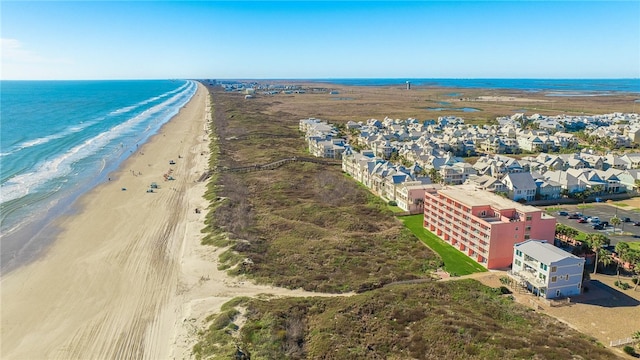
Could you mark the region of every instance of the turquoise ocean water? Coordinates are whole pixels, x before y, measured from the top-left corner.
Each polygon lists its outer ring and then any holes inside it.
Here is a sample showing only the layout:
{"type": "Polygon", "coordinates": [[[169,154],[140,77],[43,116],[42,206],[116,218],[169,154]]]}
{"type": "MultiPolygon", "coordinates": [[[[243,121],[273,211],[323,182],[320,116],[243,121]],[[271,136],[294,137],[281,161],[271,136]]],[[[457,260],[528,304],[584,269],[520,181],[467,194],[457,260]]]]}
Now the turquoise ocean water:
{"type": "Polygon", "coordinates": [[[0,218],[2,269],[10,267],[13,262],[37,253],[45,244],[35,239],[48,237],[41,233],[47,223],[65,211],[78,196],[107,179],[107,174],[113,170],[183,107],[195,93],[196,82],[183,80],[159,80],[155,81],[0,81],[0,218]]]}

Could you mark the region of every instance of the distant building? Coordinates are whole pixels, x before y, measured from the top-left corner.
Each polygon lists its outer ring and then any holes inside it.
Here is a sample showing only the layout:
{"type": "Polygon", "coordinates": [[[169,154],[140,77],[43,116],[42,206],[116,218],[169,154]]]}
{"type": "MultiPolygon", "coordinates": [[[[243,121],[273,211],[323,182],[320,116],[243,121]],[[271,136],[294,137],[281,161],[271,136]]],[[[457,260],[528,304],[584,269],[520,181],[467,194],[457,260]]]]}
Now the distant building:
{"type": "Polygon", "coordinates": [[[424,196],[425,192],[430,192],[435,193],[441,186],[437,184],[425,184],[420,181],[408,181],[400,185],[399,191],[396,200],[398,207],[412,214],[418,214],[424,211],[424,196]]]}
{"type": "Polygon", "coordinates": [[[514,244],[530,239],[554,240],[556,219],[546,214],[542,210],[532,206],[523,205],[484,190],[477,190],[474,185],[461,185],[442,188],[434,193],[426,192],[424,204],[424,227],[471,258],[489,269],[507,268],[511,265],[514,244]]]}
{"type": "Polygon", "coordinates": [[[545,298],[552,298],[572,296],[581,294],[583,273],[585,259],[578,257],[544,241],[534,240],[530,240],[513,245],[513,265],[509,275],[521,285],[536,295],[545,298]]]}

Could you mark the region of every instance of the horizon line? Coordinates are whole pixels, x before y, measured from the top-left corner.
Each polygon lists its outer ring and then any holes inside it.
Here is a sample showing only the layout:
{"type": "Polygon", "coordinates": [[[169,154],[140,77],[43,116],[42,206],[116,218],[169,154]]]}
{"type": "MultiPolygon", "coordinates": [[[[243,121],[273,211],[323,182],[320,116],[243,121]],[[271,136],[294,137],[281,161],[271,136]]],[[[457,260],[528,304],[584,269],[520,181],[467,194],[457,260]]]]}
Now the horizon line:
{"type": "Polygon", "coordinates": [[[213,77],[191,78],[182,78],[168,77],[166,78],[98,78],[76,79],[0,79],[0,81],[136,81],[169,80],[265,80],[285,80],[306,81],[329,80],[402,80],[406,81],[411,80],[640,80],[640,77],[213,77]]]}

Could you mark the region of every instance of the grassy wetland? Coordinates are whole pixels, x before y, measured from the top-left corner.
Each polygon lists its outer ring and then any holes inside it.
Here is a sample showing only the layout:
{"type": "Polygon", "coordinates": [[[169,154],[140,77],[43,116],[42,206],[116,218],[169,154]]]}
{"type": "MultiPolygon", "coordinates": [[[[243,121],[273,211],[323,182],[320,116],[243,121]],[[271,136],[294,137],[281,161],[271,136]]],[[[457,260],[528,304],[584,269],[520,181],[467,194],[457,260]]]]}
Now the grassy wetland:
{"type": "MultiPolygon", "coordinates": [[[[325,293],[342,293],[348,296],[325,298],[237,298],[209,317],[207,328],[199,332],[200,340],[194,348],[195,358],[230,358],[238,345],[255,359],[422,359],[463,358],[472,359],[571,358],[608,359],[617,357],[593,340],[548,317],[516,303],[500,292],[471,279],[446,282],[429,281],[434,270],[444,265],[443,260],[423,243],[392,214],[387,205],[342,173],[339,166],[292,162],[272,170],[248,172],[217,171],[210,179],[208,196],[212,204],[207,215],[206,243],[224,248],[219,266],[230,273],[261,283],[325,293]],[[396,283],[415,279],[427,281],[415,284],[396,283]]],[[[284,158],[309,156],[297,123],[301,118],[315,117],[332,122],[361,121],[371,118],[434,118],[446,114],[428,112],[430,94],[450,93],[456,90],[429,89],[408,93],[401,89],[385,88],[339,88],[340,95],[355,100],[331,100],[328,94],[304,94],[265,96],[247,99],[240,93],[227,93],[216,87],[210,88],[214,116],[211,167],[221,169],[268,163],[284,158]]],[[[481,113],[475,112],[476,122],[488,121],[500,111],[500,105],[486,103],[481,113]]],[[[527,105],[508,100],[509,107],[520,108],[527,105]]]]}

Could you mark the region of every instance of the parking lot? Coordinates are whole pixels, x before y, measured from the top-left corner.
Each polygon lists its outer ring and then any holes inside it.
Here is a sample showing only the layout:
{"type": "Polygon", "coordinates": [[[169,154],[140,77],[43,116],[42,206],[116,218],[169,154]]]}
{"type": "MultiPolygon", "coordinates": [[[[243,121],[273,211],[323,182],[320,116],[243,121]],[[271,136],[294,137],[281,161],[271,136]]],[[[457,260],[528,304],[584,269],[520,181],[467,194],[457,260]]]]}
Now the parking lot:
{"type": "Polygon", "coordinates": [[[557,216],[557,210],[550,215],[556,216],[558,222],[570,226],[586,233],[601,233],[605,234],[610,238],[612,247],[620,241],[629,242],[640,242],[640,226],[634,226],[633,222],[640,221],[640,212],[622,209],[602,203],[588,204],[584,207],[580,205],[565,205],[560,208],[570,213],[579,212],[586,216],[599,217],[600,221],[606,221],[610,223],[610,219],[616,216],[622,220],[627,217],[631,219],[631,222],[622,223],[616,227],[616,235],[613,236],[613,228],[610,224],[605,230],[594,230],[591,223],[578,223],[576,219],[569,219],[565,216],[557,216]],[[619,235],[621,228],[626,235],[619,235]]]}

